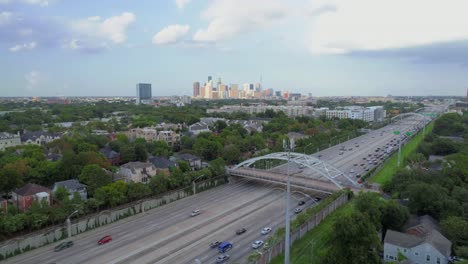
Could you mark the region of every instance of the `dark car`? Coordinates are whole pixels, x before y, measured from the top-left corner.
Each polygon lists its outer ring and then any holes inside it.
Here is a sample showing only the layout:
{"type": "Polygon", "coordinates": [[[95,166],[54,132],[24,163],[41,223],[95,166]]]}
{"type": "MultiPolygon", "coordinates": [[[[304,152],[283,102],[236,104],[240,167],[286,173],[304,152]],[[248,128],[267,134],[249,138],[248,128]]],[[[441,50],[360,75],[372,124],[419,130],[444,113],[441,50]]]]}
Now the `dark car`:
{"type": "Polygon", "coordinates": [[[246,232],[246,229],[245,228],[241,228],[241,229],[236,230],[236,234],[239,235],[240,235],[246,232]]]}
{"type": "Polygon", "coordinates": [[[54,248],[54,251],[57,252],[70,247],[74,245],[73,241],[65,241],[67,242],[63,242],[58,245],[54,248]]]}
{"type": "Polygon", "coordinates": [[[211,242],[210,244],[210,248],[214,248],[218,247],[221,243],[220,241],[214,241],[216,242],[211,242]]]}
{"type": "Polygon", "coordinates": [[[302,200],[301,199],[298,203],[299,207],[300,206],[305,204],[305,201],[302,200]]]}
{"type": "Polygon", "coordinates": [[[109,235],[107,235],[105,236],[98,241],[99,246],[100,245],[110,242],[112,239],[113,238],[109,235]]]}

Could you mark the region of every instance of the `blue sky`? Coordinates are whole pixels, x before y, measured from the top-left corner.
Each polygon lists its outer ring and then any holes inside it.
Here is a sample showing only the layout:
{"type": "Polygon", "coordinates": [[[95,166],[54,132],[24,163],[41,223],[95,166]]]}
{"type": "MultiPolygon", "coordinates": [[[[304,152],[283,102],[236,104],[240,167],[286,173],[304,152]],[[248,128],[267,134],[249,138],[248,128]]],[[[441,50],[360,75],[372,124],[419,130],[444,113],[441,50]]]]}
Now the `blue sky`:
{"type": "Polygon", "coordinates": [[[134,95],[136,82],[152,82],[154,95],[191,94],[193,81],[204,82],[209,74],[228,83],[257,82],[263,76],[263,87],[286,91],[308,93],[318,96],[345,95],[464,95],[468,84],[468,17],[464,13],[468,8],[468,2],[464,0],[395,0],[389,1],[359,0],[191,0],[79,0],[0,0],[0,96],[97,96],[134,95]]]}

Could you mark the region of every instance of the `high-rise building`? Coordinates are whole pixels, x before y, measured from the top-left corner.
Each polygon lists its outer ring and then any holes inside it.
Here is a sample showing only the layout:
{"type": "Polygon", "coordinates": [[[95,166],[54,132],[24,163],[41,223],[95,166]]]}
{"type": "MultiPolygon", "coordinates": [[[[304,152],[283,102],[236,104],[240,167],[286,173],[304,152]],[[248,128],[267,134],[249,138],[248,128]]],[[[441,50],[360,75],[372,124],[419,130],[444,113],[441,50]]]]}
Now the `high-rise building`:
{"type": "Polygon", "coordinates": [[[229,97],[232,98],[239,98],[239,91],[238,84],[231,84],[231,87],[229,91],[229,97]]]}
{"type": "Polygon", "coordinates": [[[152,102],[152,91],[151,84],[147,83],[138,83],[136,86],[136,103],[137,105],[142,104],[151,104],[152,102]]]}
{"type": "Polygon", "coordinates": [[[212,76],[208,76],[208,82],[212,81],[212,76]]]}
{"type": "Polygon", "coordinates": [[[261,83],[257,82],[255,85],[255,91],[260,92],[262,90],[261,85],[261,83]]]}
{"type": "Polygon", "coordinates": [[[198,82],[194,82],[193,85],[193,97],[198,97],[200,94],[200,83],[198,82]]]}

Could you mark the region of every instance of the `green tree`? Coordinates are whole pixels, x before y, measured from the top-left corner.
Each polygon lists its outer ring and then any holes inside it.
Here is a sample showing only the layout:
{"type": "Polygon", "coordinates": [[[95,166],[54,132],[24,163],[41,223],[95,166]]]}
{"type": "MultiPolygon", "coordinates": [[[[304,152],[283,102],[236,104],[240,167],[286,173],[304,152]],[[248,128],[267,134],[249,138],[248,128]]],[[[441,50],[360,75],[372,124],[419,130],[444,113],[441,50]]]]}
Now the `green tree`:
{"type": "Polygon", "coordinates": [[[202,137],[198,137],[195,142],[193,146],[194,151],[204,159],[207,160],[212,160],[216,158],[220,155],[223,148],[221,144],[219,142],[207,139],[202,137]]]}
{"type": "Polygon", "coordinates": [[[409,218],[409,211],[407,207],[401,205],[397,202],[393,200],[389,200],[385,205],[382,209],[383,209],[382,216],[382,226],[384,230],[390,229],[400,231],[409,218]]]}
{"type": "Polygon", "coordinates": [[[441,227],[444,234],[456,245],[468,245],[468,221],[460,217],[454,216],[450,216],[445,219],[441,221],[441,227]]]}
{"type": "Polygon", "coordinates": [[[149,184],[150,189],[152,190],[153,194],[160,194],[166,192],[168,189],[168,180],[167,180],[165,175],[163,174],[157,174],[151,178],[149,184]]]}
{"type": "Polygon", "coordinates": [[[79,181],[86,185],[87,185],[87,189],[88,195],[93,196],[95,191],[99,188],[106,185],[111,184],[112,180],[111,176],[106,173],[100,166],[96,165],[88,165],[83,168],[81,173],[78,178],[79,178],[79,181]]]}
{"type": "Polygon", "coordinates": [[[150,195],[152,191],[151,191],[150,187],[145,184],[141,183],[137,183],[131,182],[127,184],[127,198],[132,201],[137,200],[150,195]]]}
{"type": "Polygon", "coordinates": [[[228,164],[231,164],[239,162],[241,154],[240,149],[237,145],[233,144],[231,144],[224,147],[223,155],[224,161],[225,159],[228,164]]]}
{"type": "Polygon", "coordinates": [[[367,215],[372,224],[374,225],[376,230],[379,230],[381,226],[382,216],[381,208],[383,207],[383,203],[380,199],[380,197],[377,193],[369,192],[362,192],[355,198],[356,208],[359,212],[367,215]]]}
{"type": "Polygon", "coordinates": [[[381,248],[381,244],[374,225],[370,220],[368,216],[359,212],[355,212],[337,219],[333,226],[334,231],[330,240],[330,248],[325,257],[323,263],[332,264],[368,264],[381,263],[378,253],[381,248]]]}
{"type": "Polygon", "coordinates": [[[209,163],[209,168],[211,172],[213,177],[224,175],[225,175],[226,171],[225,166],[226,166],[225,161],[221,158],[217,158],[209,163]]]}
{"type": "Polygon", "coordinates": [[[61,186],[59,186],[55,192],[54,194],[54,198],[58,201],[60,202],[64,201],[64,200],[69,198],[69,191],[65,188],[61,186]]]}

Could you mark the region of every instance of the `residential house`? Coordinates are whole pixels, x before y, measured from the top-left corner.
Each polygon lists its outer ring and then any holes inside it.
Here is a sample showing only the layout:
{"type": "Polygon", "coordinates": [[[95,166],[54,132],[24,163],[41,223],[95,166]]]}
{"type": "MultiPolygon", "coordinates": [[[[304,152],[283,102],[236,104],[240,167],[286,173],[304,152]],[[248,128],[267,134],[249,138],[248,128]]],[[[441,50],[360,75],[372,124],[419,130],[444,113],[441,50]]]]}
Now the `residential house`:
{"type": "Polygon", "coordinates": [[[32,183],[28,183],[22,187],[12,192],[12,198],[14,202],[17,206],[19,210],[23,211],[27,211],[34,201],[46,201],[50,205],[52,201],[52,191],[45,187],[32,183]]]}
{"type": "Polygon", "coordinates": [[[416,218],[412,218],[406,226],[405,233],[389,230],[387,232],[384,241],[384,260],[387,262],[393,262],[397,260],[399,255],[405,256],[412,263],[427,264],[448,264],[451,253],[451,249],[452,243],[440,233],[440,231],[436,221],[431,217],[426,215],[416,218]]]}
{"type": "Polygon", "coordinates": [[[78,193],[81,199],[81,200],[86,201],[87,199],[87,190],[86,185],[82,184],[77,180],[76,179],[72,179],[70,180],[62,181],[54,183],[53,191],[54,195],[55,193],[59,187],[62,187],[66,189],[69,193],[69,199],[73,199],[74,195],[74,193],[78,193]]]}
{"type": "Polygon", "coordinates": [[[161,141],[165,141],[168,145],[172,147],[180,142],[180,135],[175,132],[176,131],[169,130],[166,130],[162,131],[158,131],[158,140],[161,141]]]}
{"type": "Polygon", "coordinates": [[[157,170],[152,163],[145,162],[141,162],[137,161],[138,162],[130,162],[122,165],[117,173],[117,178],[113,180],[123,180],[127,182],[134,181],[132,182],[148,183],[151,177],[155,176],[157,174],[157,170]]]}
{"type": "Polygon", "coordinates": [[[172,168],[177,167],[177,163],[163,157],[151,157],[150,159],[149,157],[149,162],[151,162],[156,169],[157,171],[157,173],[162,173],[166,175],[169,175],[171,167],[172,168]]]}
{"type": "Polygon", "coordinates": [[[209,126],[210,126],[217,121],[225,121],[227,120],[223,118],[219,118],[207,117],[205,118],[200,118],[200,121],[189,126],[189,132],[193,135],[198,135],[199,133],[206,132],[210,132],[209,126]]]}
{"type": "Polygon", "coordinates": [[[19,135],[17,134],[13,134],[5,132],[0,132],[0,151],[4,150],[9,147],[13,147],[21,144],[21,140],[19,135]]]}
{"type": "Polygon", "coordinates": [[[121,154],[109,148],[102,148],[101,150],[100,148],[100,153],[102,153],[111,164],[115,166],[119,165],[121,161],[121,154]]]}
{"type": "Polygon", "coordinates": [[[0,210],[3,211],[4,214],[6,214],[8,210],[8,201],[5,199],[1,197],[0,198],[0,210]]]}
{"type": "Polygon", "coordinates": [[[137,138],[142,138],[146,140],[144,141],[150,142],[157,141],[158,139],[158,131],[154,128],[150,127],[147,127],[143,128],[135,128],[125,132],[126,136],[131,140],[135,140],[137,138]]]}
{"type": "Polygon", "coordinates": [[[179,153],[175,155],[173,159],[177,160],[175,161],[182,160],[188,162],[192,170],[198,170],[202,168],[202,163],[201,159],[197,156],[187,153],[179,153]]]}
{"type": "Polygon", "coordinates": [[[42,131],[36,131],[32,132],[27,132],[22,135],[21,136],[21,140],[22,144],[27,145],[33,144],[38,145],[44,145],[53,141],[61,138],[61,134],[55,133],[50,133],[42,131]]]}

